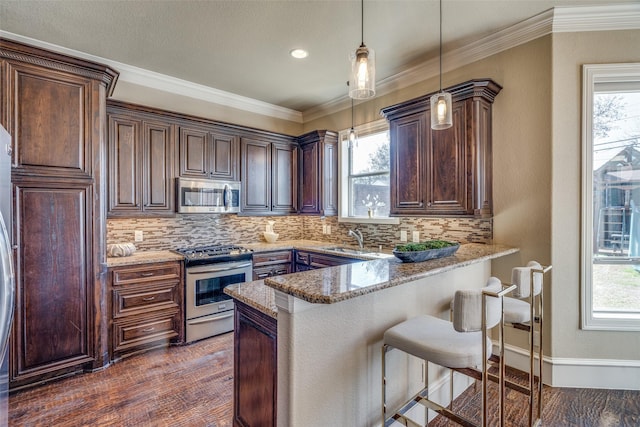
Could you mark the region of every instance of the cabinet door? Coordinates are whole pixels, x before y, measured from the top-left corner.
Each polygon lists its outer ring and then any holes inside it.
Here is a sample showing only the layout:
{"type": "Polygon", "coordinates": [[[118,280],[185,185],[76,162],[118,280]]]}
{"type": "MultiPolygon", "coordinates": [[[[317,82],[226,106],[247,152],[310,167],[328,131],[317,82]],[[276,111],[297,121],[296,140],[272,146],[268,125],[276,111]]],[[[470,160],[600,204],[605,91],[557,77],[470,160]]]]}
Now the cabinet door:
{"type": "Polygon", "coordinates": [[[242,180],[241,203],[241,210],[245,212],[260,213],[271,212],[271,143],[254,139],[244,138],[241,141],[241,158],[242,162],[241,171],[242,180]]]}
{"type": "Polygon", "coordinates": [[[468,203],[471,198],[469,192],[467,172],[468,168],[467,148],[466,139],[466,120],[464,102],[454,103],[452,112],[454,125],[449,129],[437,131],[428,129],[427,148],[427,182],[429,186],[427,194],[427,214],[452,214],[456,215],[470,213],[468,203]]]}
{"type": "Polygon", "coordinates": [[[17,273],[16,294],[16,320],[13,331],[11,357],[11,382],[15,387],[46,378],[80,370],[84,363],[93,361],[95,356],[94,338],[94,279],[92,245],[92,209],[94,196],[91,183],[77,184],[51,181],[47,186],[39,182],[16,184],[16,221],[18,253],[16,260],[17,273]]]}
{"type": "Polygon", "coordinates": [[[323,155],[321,161],[322,174],[320,180],[321,187],[320,191],[322,203],[321,214],[329,216],[338,214],[338,149],[337,138],[330,142],[327,137],[322,145],[323,155]]]}
{"type": "Polygon", "coordinates": [[[173,143],[172,126],[167,124],[144,121],[143,126],[142,150],[143,156],[143,168],[142,166],[144,193],[143,210],[147,212],[162,213],[174,213],[174,186],[172,181],[173,173],[172,161],[173,143]]]}
{"type": "Polygon", "coordinates": [[[277,324],[276,320],[265,315],[238,301],[235,306],[234,353],[234,426],[277,426],[277,324]]]}
{"type": "Polygon", "coordinates": [[[180,177],[207,178],[209,175],[209,162],[208,133],[206,129],[186,127],[181,127],[179,139],[179,153],[180,177]]]}
{"type": "Polygon", "coordinates": [[[46,169],[48,174],[72,176],[84,176],[92,174],[92,157],[99,154],[92,151],[91,139],[94,125],[91,113],[91,95],[93,88],[90,79],[60,71],[54,71],[34,65],[19,63],[8,63],[7,74],[11,76],[12,89],[5,92],[9,100],[6,105],[9,118],[9,132],[13,135],[16,154],[17,167],[36,171],[46,169]]]}
{"type": "Polygon", "coordinates": [[[238,179],[237,171],[239,160],[239,147],[238,138],[234,136],[215,133],[210,134],[211,152],[210,178],[217,179],[230,180],[234,181],[238,179]]]}
{"type": "Polygon", "coordinates": [[[295,213],[297,210],[297,146],[293,144],[283,143],[274,143],[272,146],[272,205],[271,207],[273,212],[288,213],[295,213]]]}
{"type": "Polygon", "coordinates": [[[300,196],[300,213],[307,214],[320,214],[320,190],[319,179],[321,179],[318,168],[319,163],[319,143],[315,142],[306,144],[300,146],[300,166],[299,170],[300,196]]]}
{"type": "Polygon", "coordinates": [[[140,122],[129,117],[116,115],[110,115],[108,122],[109,138],[108,160],[109,164],[109,213],[137,212],[141,210],[141,182],[139,173],[140,167],[140,147],[139,142],[140,122]]]}
{"type": "Polygon", "coordinates": [[[425,174],[425,143],[428,137],[428,115],[422,112],[390,121],[390,153],[391,163],[390,168],[391,186],[390,203],[391,201],[390,215],[425,214],[427,186],[425,174]]]}

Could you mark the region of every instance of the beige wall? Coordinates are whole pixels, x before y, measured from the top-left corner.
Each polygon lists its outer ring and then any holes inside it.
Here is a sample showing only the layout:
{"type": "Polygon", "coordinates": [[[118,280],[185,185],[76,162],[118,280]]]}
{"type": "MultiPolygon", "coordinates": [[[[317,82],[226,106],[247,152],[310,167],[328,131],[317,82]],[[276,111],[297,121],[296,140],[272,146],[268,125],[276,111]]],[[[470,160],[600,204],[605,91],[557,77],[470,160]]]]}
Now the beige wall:
{"type": "Polygon", "coordinates": [[[581,140],[582,64],[640,62],[640,31],[624,31],[557,34],[553,36],[553,70],[552,155],[553,161],[552,178],[552,240],[554,272],[554,286],[552,292],[552,313],[553,353],[555,357],[636,360],[640,360],[640,334],[636,332],[605,332],[580,330],[580,270],[581,182],[581,140]]]}

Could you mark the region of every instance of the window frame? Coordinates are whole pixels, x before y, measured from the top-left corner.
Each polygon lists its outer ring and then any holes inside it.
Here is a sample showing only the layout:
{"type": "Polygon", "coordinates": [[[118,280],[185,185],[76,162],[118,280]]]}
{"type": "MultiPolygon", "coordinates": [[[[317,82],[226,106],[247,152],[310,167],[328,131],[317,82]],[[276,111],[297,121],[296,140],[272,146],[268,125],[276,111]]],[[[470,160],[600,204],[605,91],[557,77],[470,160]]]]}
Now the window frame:
{"type": "Polygon", "coordinates": [[[595,314],[593,307],[593,282],[592,278],[593,254],[593,150],[593,116],[594,94],[599,92],[597,87],[609,84],[627,84],[640,86],[640,63],[624,63],[620,64],[583,64],[582,105],[582,198],[581,263],[581,328],[585,330],[624,331],[640,331],[640,315],[632,314],[626,315],[603,312],[599,315],[595,314]]]}
{"type": "MultiPolygon", "coordinates": [[[[339,144],[338,157],[339,166],[338,169],[339,181],[338,195],[339,199],[338,208],[338,222],[355,223],[380,224],[400,224],[400,219],[396,217],[361,217],[349,216],[349,159],[350,153],[348,145],[348,136],[350,128],[339,132],[338,143],[339,144]]],[[[385,131],[389,131],[389,123],[385,118],[372,122],[354,127],[359,137],[370,134],[385,131]]]]}

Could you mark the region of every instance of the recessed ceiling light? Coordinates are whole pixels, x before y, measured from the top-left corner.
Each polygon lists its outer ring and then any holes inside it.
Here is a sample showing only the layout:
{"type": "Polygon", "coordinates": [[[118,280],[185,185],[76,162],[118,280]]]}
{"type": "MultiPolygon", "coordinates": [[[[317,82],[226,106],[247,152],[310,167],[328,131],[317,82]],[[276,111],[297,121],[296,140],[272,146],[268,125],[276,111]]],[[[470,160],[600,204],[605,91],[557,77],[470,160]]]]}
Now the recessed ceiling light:
{"type": "Polygon", "coordinates": [[[307,51],[303,49],[298,48],[290,51],[290,55],[295,58],[298,59],[302,59],[307,57],[308,56],[308,52],[307,51]]]}

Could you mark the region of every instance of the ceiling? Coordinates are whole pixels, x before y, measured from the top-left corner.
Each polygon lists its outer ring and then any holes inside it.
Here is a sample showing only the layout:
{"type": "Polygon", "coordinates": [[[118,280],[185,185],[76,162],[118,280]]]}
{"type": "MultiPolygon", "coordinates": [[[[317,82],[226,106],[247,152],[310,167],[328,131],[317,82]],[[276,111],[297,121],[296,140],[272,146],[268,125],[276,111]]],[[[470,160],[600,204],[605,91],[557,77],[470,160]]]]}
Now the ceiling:
{"type": "MultiPolygon", "coordinates": [[[[0,0],[0,29],[5,36],[10,33],[141,68],[288,109],[302,112],[345,96],[349,70],[348,56],[361,42],[361,2],[356,0],[181,0],[88,1],[68,0],[28,1],[0,0]],[[288,54],[293,47],[309,50],[308,59],[295,60],[288,54]]],[[[364,43],[376,52],[376,81],[388,78],[438,55],[438,0],[365,0],[364,5],[364,43]]],[[[443,31],[444,50],[456,48],[505,28],[557,6],[609,5],[639,2],[632,0],[443,0],[443,31]]]]}

